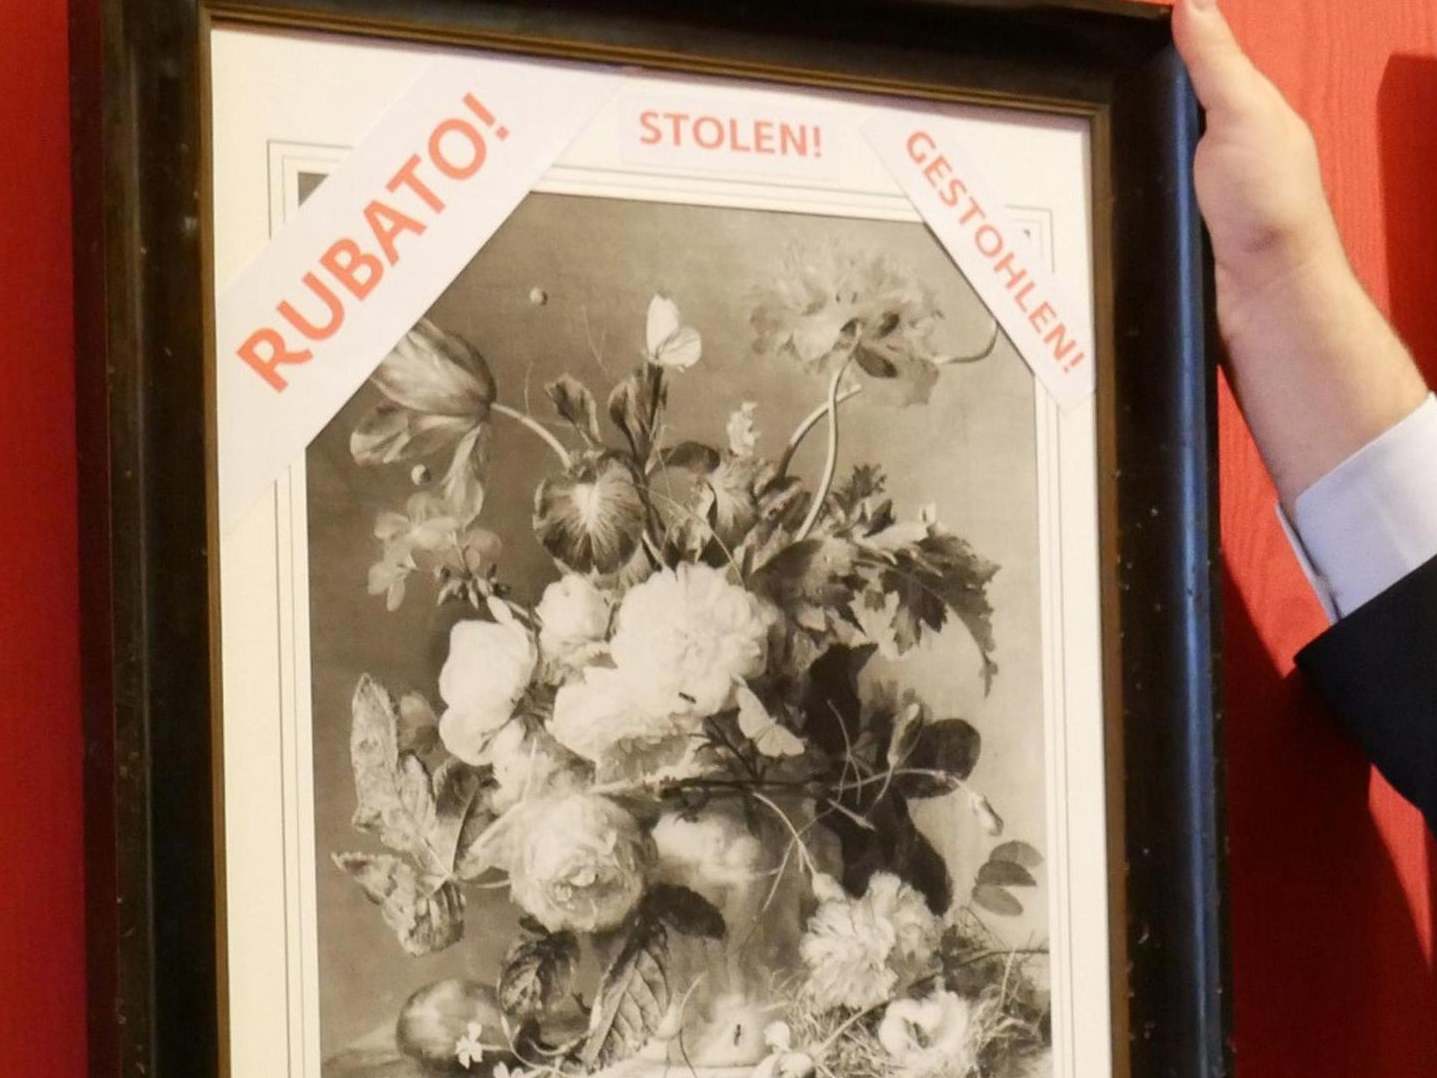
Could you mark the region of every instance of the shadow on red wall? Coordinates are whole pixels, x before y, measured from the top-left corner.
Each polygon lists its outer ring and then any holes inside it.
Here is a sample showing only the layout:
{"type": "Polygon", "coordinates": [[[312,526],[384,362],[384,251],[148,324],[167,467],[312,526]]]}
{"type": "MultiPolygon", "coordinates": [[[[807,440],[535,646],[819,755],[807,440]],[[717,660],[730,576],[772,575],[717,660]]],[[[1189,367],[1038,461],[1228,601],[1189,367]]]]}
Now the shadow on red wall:
{"type": "MultiPolygon", "coordinates": [[[[1225,659],[1230,855],[1238,1073],[1246,1078],[1309,1078],[1313,1076],[1424,1076],[1437,1074],[1437,981],[1426,949],[1437,933],[1431,899],[1437,880],[1420,896],[1402,885],[1431,874],[1434,844],[1406,806],[1385,811],[1397,799],[1376,780],[1358,750],[1339,734],[1317,701],[1258,629],[1238,582],[1225,571],[1225,659]]],[[[1392,318],[1433,382],[1437,377],[1437,59],[1397,54],[1386,66],[1377,103],[1392,318]]],[[[1271,635],[1288,641],[1309,623],[1311,613],[1267,600],[1291,591],[1249,578],[1242,585],[1256,596],[1271,635]]],[[[1267,524],[1238,518],[1225,513],[1226,539],[1239,545],[1267,524]]],[[[1252,453],[1245,435],[1225,440],[1225,476],[1232,477],[1234,452],[1252,453]]],[[[1245,561],[1287,571],[1271,565],[1272,548],[1256,540],[1245,561]]],[[[1269,491],[1242,501],[1242,505],[1271,504],[1269,491]]]]}
{"type": "Polygon", "coordinates": [[[1312,1076],[1431,1075],[1437,1066],[1437,985],[1400,879],[1369,806],[1370,768],[1357,749],[1338,732],[1299,675],[1278,670],[1233,579],[1225,570],[1225,672],[1229,715],[1227,734],[1231,877],[1241,883],[1231,899],[1239,1074],[1267,1078],[1308,1078],[1312,1076]]]}
{"type": "MultiPolygon", "coordinates": [[[[1388,61],[1378,93],[1378,115],[1389,276],[1390,313],[1394,324],[1413,352],[1429,383],[1437,386],[1437,57],[1396,54],[1388,61]]],[[[1437,844],[1429,832],[1426,841],[1426,856],[1431,882],[1429,893],[1437,896],[1437,844]]],[[[1429,940],[1437,941],[1437,901],[1429,906],[1429,940]]],[[[1430,1064],[1437,1074],[1436,1054],[1430,1064]]],[[[1437,1015],[1437,1005],[1428,1013],[1437,1015]]]]}
{"type": "Polygon", "coordinates": [[[1378,95],[1378,114],[1392,319],[1424,367],[1430,382],[1437,381],[1437,58],[1397,55],[1388,61],[1378,95]]]}

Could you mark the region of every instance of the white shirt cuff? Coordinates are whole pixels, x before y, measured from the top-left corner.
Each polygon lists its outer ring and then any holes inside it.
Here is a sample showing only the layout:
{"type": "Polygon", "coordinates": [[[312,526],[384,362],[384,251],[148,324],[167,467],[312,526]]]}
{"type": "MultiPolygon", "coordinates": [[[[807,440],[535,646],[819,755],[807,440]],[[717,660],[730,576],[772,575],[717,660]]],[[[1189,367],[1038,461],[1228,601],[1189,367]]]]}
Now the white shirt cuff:
{"type": "Polygon", "coordinates": [[[1318,480],[1297,498],[1291,522],[1279,508],[1282,523],[1331,620],[1349,614],[1437,556],[1437,397],[1430,395],[1418,409],[1318,480]]]}

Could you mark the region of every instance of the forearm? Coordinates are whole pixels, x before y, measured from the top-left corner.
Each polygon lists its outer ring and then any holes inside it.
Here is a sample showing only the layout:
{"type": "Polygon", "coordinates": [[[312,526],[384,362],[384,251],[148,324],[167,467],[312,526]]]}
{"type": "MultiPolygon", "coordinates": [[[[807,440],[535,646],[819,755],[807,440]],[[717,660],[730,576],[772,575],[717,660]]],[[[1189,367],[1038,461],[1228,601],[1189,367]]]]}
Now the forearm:
{"type": "Polygon", "coordinates": [[[1325,243],[1259,288],[1247,291],[1219,286],[1221,323],[1229,355],[1228,369],[1234,389],[1287,510],[1291,512],[1298,495],[1353,454],[1414,411],[1424,400],[1428,389],[1405,347],[1356,279],[1336,241],[1335,231],[1330,246],[1325,243]]]}
{"type": "Polygon", "coordinates": [[[1324,190],[1316,145],[1307,126],[1274,85],[1251,64],[1213,0],[1179,0],[1174,13],[1174,32],[1207,115],[1207,129],[1196,152],[1196,191],[1211,237],[1216,266],[1218,319],[1229,356],[1229,368],[1240,403],[1288,510],[1307,487],[1416,409],[1425,396],[1424,383],[1403,346],[1364,291],[1349,266],[1324,190]]]}

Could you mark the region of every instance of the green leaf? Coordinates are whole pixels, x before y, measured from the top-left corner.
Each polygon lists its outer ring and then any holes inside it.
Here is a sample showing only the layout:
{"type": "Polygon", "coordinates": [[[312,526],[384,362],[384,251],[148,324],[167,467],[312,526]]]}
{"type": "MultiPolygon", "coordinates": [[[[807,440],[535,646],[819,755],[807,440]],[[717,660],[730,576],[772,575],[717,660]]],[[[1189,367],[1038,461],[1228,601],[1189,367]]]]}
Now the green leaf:
{"type": "Polygon", "coordinates": [[[717,940],[723,939],[726,934],[726,926],[721,911],[706,898],[689,888],[677,885],[659,884],[651,888],[644,901],[647,914],[660,920],[681,934],[717,940]]]}
{"type": "Polygon", "coordinates": [[[545,385],[545,391],[559,415],[567,421],[592,445],[600,442],[600,433],[596,402],[590,390],[571,375],[566,374],[556,380],[545,385]]]}
{"type": "Polygon", "coordinates": [[[1044,859],[1040,852],[1029,844],[1021,841],[1009,841],[994,848],[990,855],[990,860],[1012,862],[1029,869],[1034,869],[1041,865],[1044,859]]]}
{"type": "MultiPolygon", "coordinates": [[[[906,797],[896,782],[849,784],[838,791],[834,804],[843,810],[826,817],[825,824],[838,838],[842,847],[842,882],[851,894],[863,894],[874,872],[891,872],[923,894],[932,912],[944,916],[953,900],[953,884],[944,859],[913,821],[906,797]]],[[[885,745],[889,743],[898,702],[874,708],[864,708],[858,690],[859,674],[878,649],[871,645],[855,648],[838,644],[813,661],[803,704],[806,720],[804,738],[837,760],[852,752],[853,758],[881,768],[885,745]]]]}
{"type": "MultiPolygon", "coordinates": [[[[432,774],[415,753],[399,750],[401,709],[377,681],[365,674],[357,685],[353,702],[351,750],[358,804],[352,821],[357,828],[375,835],[400,856],[354,853],[335,857],[335,863],[358,881],[410,954],[422,955],[448,946],[462,937],[464,903],[454,879],[473,879],[492,865],[478,848],[478,840],[495,818],[489,807],[493,776],[450,758],[432,774]]],[[[433,715],[423,698],[413,693],[403,701],[407,725],[426,729],[433,715]]]]}
{"type": "Polygon", "coordinates": [[[986,797],[976,792],[969,790],[969,807],[974,817],[979,823],[985,833],[995,837],[1001,835],[1005,826],[1004,822],[986,797]]]}
{"type": "Polygon", "coordinates": [[[484,482],[487,460],[488,424],[483,424],[472,429],[456,443],[450,463],[439,485],[438,495],[442,500],[442,510],[456,520],[461,528],[467,526],[477,518],[483,506],[486,492],[484,482]]]}
{"type": "Polygon", "coordinates": [[[656,465],[661,468],[675,468],[688,470],[701,475],[707,475],[719,467],[722,457],[718,450],[698,442],[686,441],[672,447],[659,450],[656,456],[656,465]]]}
{"type": "Polygon", "coordinates": [[[876,830],[868,840],[871,844],[867,860],[856,865],[849,864],[849,843],[844,844],[845,872],[843,882],[854,894],[863,893],[874,870],[891,872],[923,894],[931,911],[940,917],[946,915],[953,901],[953,883],[943,856],[917,827],[903,795],[896,790],[889,790],[885,798],[867,814],[876,830]]]}
{"type": "Polygon", "coordinates": [[[857,571],[859,551],[854,544],[837,538],[811,538],[790,545],[780,551],[750,577],[749,586],[753,592],[770,600],[801,624],[809,625],[814,617],[845,606],[854,599],[863,582],[857,571]]]}
{"type": "Polygon", "coordinates": [[[610,419],[629,443],[635,463],[642,468],[647,467],[654,444],[654,436],[660,413],[666,400],[662,369],[645,363],[617,385],[608,397],[607,408],[610,419]]]}
{"type": "Polygon", "coordinates": [[[851,517],[856,514],[862,503],[881,494],[886,486],[886,477],[878,466],[867,464],[857,464],[848,479],[835,485],[831,493],[830,497],[845,517],[851,517]]]}
{"type": "Polygon", "coordinates": [[[476,769],[452,757],[439,767],[432,778],[436,803],[435,826],[428,843],[441,861],[449,866],[454,876],[461,880],[474,879],[492,866],[477,847],[477,841],[496,817],[491,808],[490,796],[496,787],[491,774],[476,769]]]}
{"type": "Polygon", "coordinates": [[[1020,901],[1003,887],[987,884],[979,884],[973,890],[973,901],[984,910],[1003,916],[1018,916],[1022,914],[1023,907],[1020,901]]]}
{"type": "Polygon", "coordinates": [[[665,525],[669,539],[689,557],[709,556],[711,564],[726,564],[760,518],[758,487],[770,481],[770,465],[756,457],[723,452],[701,443],[689,441],[656,452],[654,467],[662,476],[649,478],[649,496],[665,525]],[[710,546],[710,539],[717,537],[717,546],[710,546]]]}
{"type": "Polygon", "coordinates": [[[462,937],[464,902],[463,895],[451,881],[434,886],[422,880],[411,865],[397,857],[387,854],[346,853],[333,856],[333,862],[356,881],[370,900],[380,907],[384,920],[394,931],[403,949],[412,956],[421,956],[441,950],[458,941],[462,937]]]}
{"type": "MultiPolygon", "coordinates": [[[[491,866],[480,858],[474,844],[494,818],[489,802],[493,776],[450,758],[432,774],[415,753],[399,750],[401,708],[377,681],[365,674],[357,685],[353,703],[351,752],[358,803],[352,822],[357,829],[373,834],[396,853],[409,855],[423,877],[472,879],[491,866]]],[[[404,700],[411,712],[428,708],[422,698],[414,694],[404,700]]]]}
{"type": "Polygon", "coordinates": [[[979,869],[976,882],[980,885],[1035,887],[1038,882],[1027,869],[1015,862],[991,859],[979,869]]]}
{"type": "Polygon", "coordinates": [[[437,718],[432,707],[422,693],[415,692],[404,693],[398,703],[398,734],[397,743],[400,751],[413,752],[421,756],[433,750],[438,744],[437,718]]]}
{"type": "Polygon", "coordinates": [[[892,723],[892,731],[885,757],[888,766],[895,769],[908,766],[907,761],[916,749],[926,724],[923,705],[914,699],[903,703],[892,723]]]}
{"type": "Polygon", "coordinates": [[[976,554],[965,540],[934,528],[918,540],[889,548],[881,547],[882,534],[873,538],[874,550],[865,553],[864,566],[879,591],[897,596],[898,604],[893,623],[894,637],[900,652],[906,652],[920,641],[925,631],[941,631],[950,611],[965,625],[980,650],[985,689],[990,689],[997,667],[991,656],[996,647],[991,622],[993,611],[986,590],[999,567],[976,554]]]}
{"type": "Polygon", "coordinates": [[[518,940],[509,950],[502,965],[498,989],[501,1008],[510,1019],[520,1021],[543,1014],[568,995],[576,972],[579,955],[578,939],[570,931],[551,934],[546,932],[536,937],[518,940]]]}
{"type": "MultiPolygon", "coordinates": [[[[808,682],[803,701],[805,737],[834,759],[841,759],[865,734],[865,721],[880,717],[863,709],[858,686],[859,675],[878,649],[870,644],[855,648],[837,644],[828,649],[807,667],[808,682]]],[[[855,799],[868,788],[847,792],[846,807],[862,809],[866,802],[855,799]]]]}
{"type": "Polygon", "coordinates": [[[412,754],[398,751],[398,710],[390,694],[367,674],[361,677],[353,698],[350,748],[358,803],[352,821],[356,828],[373,834],[394,851],[412,855],[427,867],[447,871],[447,866],[439,865],[427,840],[435,824],[436,803],[429,773],[422,761],[412,754]]]}
{"type": "Polygon", "coordinates": [[[950,793],[971,774],[981,754],[982,736],[972,725],[961,719],[952,719],[923,725],[911,740],[911,747],[899,766],[900,770],[932,772],[932,774],[900,774],[894,779],[904,793],[912,797],[929,798],[950,793]]]}
{"type": "Polygon", "coordinates": [[[812,496],[798,479],[790,475],[780,474],[772,464],[764,464],[755,479],[753,487],[757,506],[757,520],[735,553],[745,577],[768,563],[774,556],[793,543],[795,534],[805,517],[812,501],[812,496]]]}
{"type": "Polygon", "coordinates": [[[670,960],[668,929],[663,921],[642,908],[633,920],[623,945],[602,977],[591,1013],[588,1038],[582,1051],[582,1061],[587,1068],[594,1070],[637,1054],[663,1023],[672,1002],[672,993],[667,970],[670,960]]]}
{"type": "Polygon", "coordinates": [[[725,454],[721,463],[709,476],[700,494],[696,509],[708,522],[727,550],[732,551],[740,545],[759,519],[760,508],[755,489],[761,478],[765,464],[756,458],[725,454]]]}
{"type": "Polygon", "coordinates": [[[553,557],[577,572],[613,573],[626,565],[640,544],[645,520],[644,503],[629,464],[618,455],[608,454],[576,461],[570,472],[545,479],[536,491],[533,524],[538,539],[553,557]]]}
{"type": "Polygon", "coordinates": [[[939,773],[928,775],[904,774],[894,777],[894,783],[906,796],[917,799],[931,799],[945,796],[959,789],[960,781],[954,777],[939,773]]]}

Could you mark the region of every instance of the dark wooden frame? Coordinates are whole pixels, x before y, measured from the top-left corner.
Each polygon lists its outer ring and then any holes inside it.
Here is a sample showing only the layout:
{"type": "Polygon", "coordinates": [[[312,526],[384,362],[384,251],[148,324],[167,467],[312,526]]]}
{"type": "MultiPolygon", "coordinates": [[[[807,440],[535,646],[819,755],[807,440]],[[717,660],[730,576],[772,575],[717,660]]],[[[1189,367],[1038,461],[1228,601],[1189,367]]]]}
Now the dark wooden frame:
{"type": "Polygon", "coordinates": [[[1078,114],[1091,120],[1098,308],[1100,515],[1108,746],[1109,782],[1115,1056],[1119,1076],[1207,1078],[1230,1073],[1217,700],[1215,389],[1207,260],[1191,188],[1190,162],[1200,120],[1171,44],[1164,10],[1121,0],[801,0],[713,3],[559,0],[72,0],[73,117],[86,675],[91,1074],[198,1078],[219,1071],[224,973],[216,932],[223,922],[217,765],[212,739],[212,499],[207,497],[208,301],[205,35],[212,20],[317,28],[1078,114]]]}

